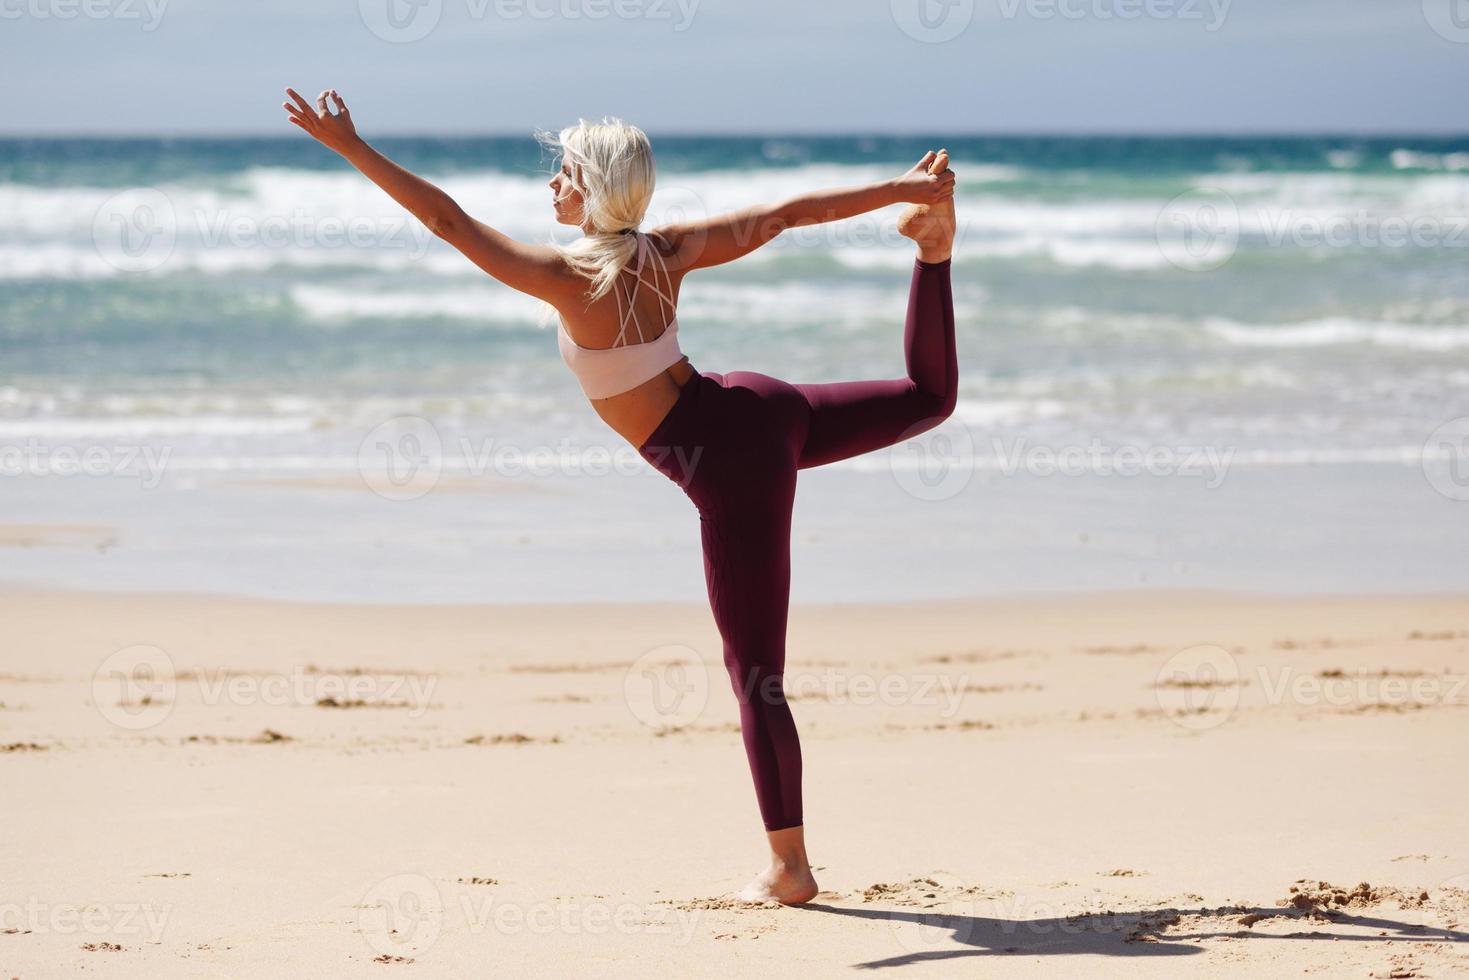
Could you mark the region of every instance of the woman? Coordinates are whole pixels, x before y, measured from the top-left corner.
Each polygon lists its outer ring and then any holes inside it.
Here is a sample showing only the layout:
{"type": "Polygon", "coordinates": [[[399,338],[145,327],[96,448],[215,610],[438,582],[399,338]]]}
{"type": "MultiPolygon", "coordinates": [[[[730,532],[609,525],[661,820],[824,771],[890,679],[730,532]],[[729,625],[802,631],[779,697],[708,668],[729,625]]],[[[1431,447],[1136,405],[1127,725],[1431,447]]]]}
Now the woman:
{"type": "Polygon", "coordinates": [[[615,120],[571,127],[559,133],[560,169],[549,182],[557,221],[580,227],[585,235],[567,247],[525,245],[470,217],[443,191],[392,163],[358,137],[345,103],[333,89],[321,93],[314,106],[290,88],[289,120],[344,158],[490,276],[546,302],[561,315],[557,343],[599,416],[685,492],[699,511],[707,590],[740,710],[743,738],[772,855],[771,864],[739,894],[750,901],[807,902],[818,892],[804,848],[799,740],[782,688],[789,587],[790,523],[797,471],[892,445],[938,425],[955,408],[957,371],[949,266],[954,227],[954,179],[945,154],[929,153],[905,175],[868,186],[817,192],[716,217],[639,231],[655,185],[651,148],[643,131],[615,120]],[[889,380],[797,385],[754,372],[700,373],[679,351],[674,313],[684,275],[745,256],[789,227],[840,220],[900,202],[914,204],[899,220],[899,230],[918,244],[904,335],[907,377],[889,380]]]}

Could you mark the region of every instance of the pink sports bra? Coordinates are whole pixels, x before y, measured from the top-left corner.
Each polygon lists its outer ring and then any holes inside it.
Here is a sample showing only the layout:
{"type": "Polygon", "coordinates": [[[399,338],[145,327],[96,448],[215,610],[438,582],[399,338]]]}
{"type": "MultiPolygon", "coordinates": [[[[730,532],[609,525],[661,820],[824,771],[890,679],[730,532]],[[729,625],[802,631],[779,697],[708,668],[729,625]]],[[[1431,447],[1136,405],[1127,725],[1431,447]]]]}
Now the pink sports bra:
{"type": "Polygon", "coordinates": [[[639,287],[644,284],[643,269],[649,253],[653,255],[656,267],[649,287],[660,297],[660,310],[676,313],[671,282],[663,257],[642,232],[633,232],[637,240],[637,259],[633,271],[636,281],[624,303],[623,292],[627,287],[614,282],[613,291],[617,298],[620,317],[620,330],[612,346],[608,348],[587,348],[577,345],[566,332],[564,320],[558,325],[558,344],[562,358],[577,378],[586,396],[593,399],[607,398],[630,390],[651,379],[682,359],[683,355],[678,344],[676,315],[670,316],[664,331],[653,340],[646,340],[637,319],[634,305],[639,287]],[[626,332],[630,320],[638,333],[637,343],[628,341],[626,332]],[[658,287],[656,274],[662,272],[667,292],[658,287]]]}

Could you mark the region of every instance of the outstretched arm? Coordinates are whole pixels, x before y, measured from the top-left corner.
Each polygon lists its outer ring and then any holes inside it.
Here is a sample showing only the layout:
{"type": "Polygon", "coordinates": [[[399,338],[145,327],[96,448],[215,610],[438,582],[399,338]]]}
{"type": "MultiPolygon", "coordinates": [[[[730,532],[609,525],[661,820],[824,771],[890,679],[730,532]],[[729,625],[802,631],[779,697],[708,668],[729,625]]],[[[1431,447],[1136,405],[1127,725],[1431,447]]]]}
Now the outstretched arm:
{"type": "Polygon", "coordinates": [[[572,274],[560,256],[551,248],[518,242],[468,215],[448,194],[430,182],[402,168],[367,144],[356,132],[349,110],[335,90],[322,91],[313,107],[293,89],[285,89],[293,101],[283,103],[291,122],[343,157],[425,225],[435,235],[448,242],[488,274],[507,285],[555,304],[566,299],[576,289],[572,274]],[[327,103],[329,95],[336,107],[334,114],[327,103]]]}
{"type": "Polygon", "coordinates": [[[673,250],[669,265],[686,270],[722,264],[747,255],[789,228],[842,220],[897,203],[933,204],[953,195],[954,181],[952,170],[932,175],[926,171],[937,155],[931,150],[911,169],[899,177],[869,185],[814,192],[793,197],[775,204],[759,205],[712,218],[672,224],[658,228],[655,232],[670,243],[673,250]]]}

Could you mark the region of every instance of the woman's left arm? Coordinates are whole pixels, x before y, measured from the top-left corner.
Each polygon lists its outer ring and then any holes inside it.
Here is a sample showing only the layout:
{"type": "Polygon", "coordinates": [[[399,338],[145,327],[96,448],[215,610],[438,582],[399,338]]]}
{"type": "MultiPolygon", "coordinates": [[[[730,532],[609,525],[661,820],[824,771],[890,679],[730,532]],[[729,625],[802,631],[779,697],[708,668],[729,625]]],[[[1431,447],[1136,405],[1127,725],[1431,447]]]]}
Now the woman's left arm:
{"type": "Polygon", "coordinates": [[[340,155],[422,222],[433,234],[449,243],[492,277],[516,289],[555,304],[566,300],[576,285],[573,273],[555,249],[519,242],[468,215],[454,199],[432,183],[404,169],[367,144],[356,132],[348,108],[334,89],[322,92],[313,108],[293,88],[285,90],[294,102],[283,103],[291,122],[340,155]],[[331,112],[326,101],[330,95],[337,112],[331,112]]]}
{"type": "Polygon", "coordinates": [[[897,203],[934,204],[954,194],[955,178],[945,162],[943,171],[932,175],[927,170],[940,156],[931,151],[900,177],[868,185],[810,192],[772,204],[759,205],[709,219],[683,222],[657,228],[658,235],[670,243],[673,252],[669,266],[689,270],[719,265],[747,255],[790,228],[844,220],[897,203]]]}

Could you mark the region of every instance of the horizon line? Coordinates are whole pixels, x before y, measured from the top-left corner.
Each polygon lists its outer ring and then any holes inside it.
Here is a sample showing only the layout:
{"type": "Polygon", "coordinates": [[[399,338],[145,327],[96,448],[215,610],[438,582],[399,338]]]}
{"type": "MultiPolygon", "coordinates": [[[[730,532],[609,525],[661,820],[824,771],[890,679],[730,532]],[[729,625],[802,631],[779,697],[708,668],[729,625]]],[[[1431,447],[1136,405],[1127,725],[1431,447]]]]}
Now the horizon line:
{"type": "MultiPolygon", "coordinates": [[[[757,131],[660,130],[648,129],[650,137],[690,139],[868,138],[1033,139],[1037,138],[1196,139],[1469,139],[1469,130],[1375,130],[1294,130],[1168,129],[1146,130],[1108,129],[962,130],[897,129],[807,130],[776,129],[757,131]]],[[[0,129],[0,140],[234,140],[257,139],[286,140],[305,138],[298,133],[257,130],[180,131],[174,132],[156,130],[114,131],[7,132],[0,129]]],[[[373,134],[370,139],[534,139],[535,127],[523,130],[427,131],[386,131],[373,134]]]]}

